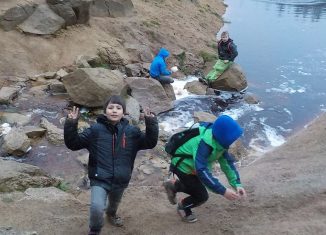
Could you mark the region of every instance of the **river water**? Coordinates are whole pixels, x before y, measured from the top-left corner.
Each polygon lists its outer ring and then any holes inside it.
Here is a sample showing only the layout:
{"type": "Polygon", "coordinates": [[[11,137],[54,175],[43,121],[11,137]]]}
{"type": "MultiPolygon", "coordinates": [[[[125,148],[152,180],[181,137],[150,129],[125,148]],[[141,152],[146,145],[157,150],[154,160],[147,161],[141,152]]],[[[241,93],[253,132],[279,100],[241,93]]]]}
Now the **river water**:
{"type": "MultiPolygon", "coordinates": [[[[160,116],[166,131],[173,131],[179,127],[191,124],[192,111],[207,111],[217,115],[221,113],[228,114],[238,120],[245,130],[243,141],[254,150],[262,153],[273,147],[283,144],[288,136],[292,135],[321,113],[326,111],[326,1],[276,1],[242,0],[226,0],[225,2],[228,6],[224,17],[225,25],[217,35],[225,30],[229,31],[231,37],[237,45],[239,54],[235,61],[242,67],[245,72],[249,85],[247,91],[255,95],[261,102],[257,105],[247,105],[242,98],[229,93],[222,94],[224,101],[229,104],[223,109],[216,109],[216,97],[182,96],[176,102],[175,110],[167,114],[160,116]]],[[[182,83],[176,83],[174,88],[179,91],[182,83]]]]}

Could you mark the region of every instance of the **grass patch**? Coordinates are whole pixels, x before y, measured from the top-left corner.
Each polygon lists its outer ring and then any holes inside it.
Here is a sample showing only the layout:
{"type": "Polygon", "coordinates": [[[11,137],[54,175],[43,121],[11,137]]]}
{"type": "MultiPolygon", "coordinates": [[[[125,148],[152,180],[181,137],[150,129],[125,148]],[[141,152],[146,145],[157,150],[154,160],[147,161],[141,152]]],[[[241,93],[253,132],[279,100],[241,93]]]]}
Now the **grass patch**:
{"type": "Polygon", "coordinates": [[[69,183],[65,182],[60,182],[60,184],[56,186],[57,188],[65,192],[67,192],[70,188],[70,187],[69,183]]]}
{"type": "Polygon", "coordinates": [[[201,56],[206,64],[206,62],[211,62],[215,60],[217,60],[217,55],[215,54],[204,51],[200,51],[199,54],[199,56],[201,56]]]}

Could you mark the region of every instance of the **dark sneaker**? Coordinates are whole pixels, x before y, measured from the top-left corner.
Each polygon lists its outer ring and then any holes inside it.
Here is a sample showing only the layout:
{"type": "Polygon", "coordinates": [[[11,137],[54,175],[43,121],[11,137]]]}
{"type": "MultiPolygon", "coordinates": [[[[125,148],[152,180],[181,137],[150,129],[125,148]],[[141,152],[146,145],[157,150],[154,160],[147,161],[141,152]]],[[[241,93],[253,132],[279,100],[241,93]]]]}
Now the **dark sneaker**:
{"type": "Polygon", "coordinates": [[[117,227],[119,227],[123,226],[123,219],[120,217],[116,215],[112,216],[112,215],[107,214],[108,221],[113,225],[117,227]]]}
{"type": "Polygon", "coordinates": [[[200,82],[206,85],[208,85],[208,81],[205,79],[201,77],[198,78],[199,82],[200,82]]]}
{"type": "Polygon", "coordinates": [[[100,233],[100,231],[96,231],[90,230],[88,233],[88,235],[99,235],[100,233]]]}
{"type": "Polygon", "coordinates": [[[177,211],[179,215],[182,219],[182,221],[189,223],[193,223],[197,221],[197,218],[193,212],[191,214],[187,215],[186,214],[182,206],[178,202],[177,211]]]}
{"type": "Polygon", "coordinates": [[[177,202],[176,198],[176,194],[173,181],[169,180],[163,183],[163,185],[166,191],[169,202],[173,205],[175,205],[177,202]]]}

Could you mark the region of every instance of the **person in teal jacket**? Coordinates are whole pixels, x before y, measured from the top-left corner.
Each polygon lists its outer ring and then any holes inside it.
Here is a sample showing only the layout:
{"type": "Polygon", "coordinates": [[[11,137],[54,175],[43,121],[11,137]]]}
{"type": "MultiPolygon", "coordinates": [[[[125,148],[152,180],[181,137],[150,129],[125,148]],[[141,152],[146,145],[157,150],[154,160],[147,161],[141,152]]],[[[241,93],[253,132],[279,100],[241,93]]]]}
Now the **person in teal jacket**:
{"type": "Polygon", "coordinates": [[[168,70],[167,68],[166,61],[165,61],[168,56],[169,58],[170,53],[167,49],[163,48],[162,47],[156,56],[153,60],[150,67],[150,72],[149,72],[151,77],[159,81],[160,83],[165,84],[173,83],[174,82],[173,78],[171,78],[172,71],[168,70]]]}
{"type": "Polygon", "coordinates": [[[234,165],[235,159],[228,152],[229,146],[241,136],[243,131],[237,122],[227,115],[222,115],[216,119],[215,123],[208,123],[204,122],[200,123],[199,130],[200,134],[190,139],[176,150],[175,155],[171,160],[170,171],[178,176],[178,180],[168,180],[163,183],[171,204],[177,204],[176,195],[179,191],[190,195],[184,198],[178,203],[177,208],[179,214],[185,222],[191,223],[198,221],[191,209],[201,205],[208,200],[209,195],[206,188],[213,192],[221,195],[230,200],[236,200],[247,195],[240,181],[240,177],[238,172],[234,165]],[[219,162],[222,171],[226,174],[228,181],[232,188],[227,188],[215,177],[211,173],[213,163],[219,162]],[[188,156],[181,161],[179,156],[188,156]]]}

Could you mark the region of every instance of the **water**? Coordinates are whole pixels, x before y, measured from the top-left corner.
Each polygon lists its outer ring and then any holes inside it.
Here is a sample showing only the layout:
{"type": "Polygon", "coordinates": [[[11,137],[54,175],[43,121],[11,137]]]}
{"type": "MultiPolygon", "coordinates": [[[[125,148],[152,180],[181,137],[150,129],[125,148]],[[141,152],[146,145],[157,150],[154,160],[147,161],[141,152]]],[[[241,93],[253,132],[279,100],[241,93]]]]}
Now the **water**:
{"type": "MultiPolygon", "coordinates": [[[[283,1],[225,0],[228,7],[223,17],[226,23],[218,34],[227,29],[238,47],[239,55],[236,59],[236,63],[240,64],[246,74],[249,86],[248,91],[258,97],[260,101],[259,105],[248,105],[239,97],[235,99],[223,98],[226,102],[230,103],[222,113],[228,114],[237,119],[245,129],[244,142],[255,150],[263,153],[270,147],[278,146],[284,143],[287,137],[291,135],[322,112],[326,111],[326,1],[283,1]]],[[[165,123],[173,123],[173,125],[166,125],[167,130],[174,131],[170,127],[186,126],[190,122],[193,111],[208,111],[218,115],[222,110],[212,110],[215,102],[213,97],[202,98],[189,97],[176,102],[176,109],[172,112],[178,112],[182,115],[181,120],[171,120],[170,114],[162,115],[161,120],[165,123]],[[189,104],[187,113],[185,103],[189,104]]]]}

